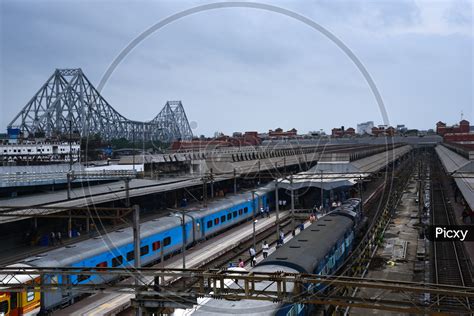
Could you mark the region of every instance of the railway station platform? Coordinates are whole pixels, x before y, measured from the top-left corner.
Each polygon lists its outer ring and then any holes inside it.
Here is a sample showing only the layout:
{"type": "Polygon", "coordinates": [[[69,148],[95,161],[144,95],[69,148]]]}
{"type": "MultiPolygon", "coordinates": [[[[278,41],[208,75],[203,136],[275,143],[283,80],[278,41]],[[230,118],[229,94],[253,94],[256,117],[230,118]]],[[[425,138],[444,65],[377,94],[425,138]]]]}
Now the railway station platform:
{"type": "Polygon", "coordinates": [[[448,147],[444,145],[438,145],[435,149],[442,163],[445,170],[454,180],[457,186],[462,194],[465,201],[472,211],[474,209],[474,151],[463,150],[459,146],[457,151],[454,151],[452,146],[448,147]]]}
{"type": "MultiPolygon", "coordinates": [[[[467,212],[473,215],[474,207],[474,151],[463,150],[463,147],[457,147],[441,144],[435,147],[436,152],[451,183],[445,181],[444,185],[447,189],[446,194],[455,213],[456,225],[474,225],[474,215],[463,218],[463,212],[467,212]]],[[[474,242],[463,242],[472,264],[474,265],[474,242]]]]}

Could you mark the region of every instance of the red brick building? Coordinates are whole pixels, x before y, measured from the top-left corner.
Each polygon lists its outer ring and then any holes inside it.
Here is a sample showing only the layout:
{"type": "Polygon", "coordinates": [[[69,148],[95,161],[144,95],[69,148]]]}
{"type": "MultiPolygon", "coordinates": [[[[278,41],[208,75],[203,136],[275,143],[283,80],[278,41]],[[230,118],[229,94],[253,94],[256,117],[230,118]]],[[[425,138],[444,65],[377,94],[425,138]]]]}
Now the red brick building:
{"type": "Polygon", "coordinates": [[[351,137],[355,135],[355,129],[351,127],[344,129],[344,127],[340,127],[342,128],[333,128],[331,131],[331,136],[334,138],[347,137],[351,137]]]}
{"type": "Polygon", "coordinates": [[[390,126],[385,130],[385,134],[388,136],[394,136],[396,133],[396,129],[394,127],[390,126]]]}
{"type": "Polygon", "coordinates": [[[257,146],[261,144],[262,140],[258,136],[257,132],[251,131],[253,132],[246,132],[242,135],[237,137],[232,137],[224,135],[213,139],[194,139],[191,141],[177,141],[173,142],[171,146],[171,150],[176,151],[180,150],[185,151],[191,150],[200,151],[198,150],[214,149],[226,147],[257,146]]]}
{"type": "Polygon", "coordinates": [[[278,128],[273,131],[274,130],[269,130],[268,135],[270,136],[268,137],[279,138],[293,138],[297,136],[297,130],[294,128],[285,132],[280,128],[278,128]]]}
{"type": "Polygon", "coordinates": [[[446,126],[446,123],[439,121],[436,125],[436,130],[437,134],[443,136],[443,140],[446,142],[449,142],[465,144],[467,145],[474,144],[474,133],[470,133],[470,125],[469,121],[465,120],[461,120],[458,125],[446,126]]]}
{"type": "Polygon", "coordinates": [[[354,136],[355,134],[355,129],[351,127],[350,127],[345,131],[344,135],[349,136],[354,136]]]}
{"type": "Polygon", "coordinates": [[[331,131],[331,136],[334,138],[338,138],[343,137],[344,133],[344,130],[341,128],[333,128],[331,131]]]}
{"type": "Polygon", "coordinates": [[[447,142],[461,143],[468,144],[474,144],[474,133],[448,133],[444,135],[443,140],[447,142]]]}
{"type": "Polygon", "coordinates": [[[372,130],[372,135],[377,137],[380,136],[392,136],[396,135],[397,131],[394,127],[390,126],[386,128],[384,126],[380,126],[378,127],[373,127],[372,130]]]}
{"type": "Polygon", "coordinates": [[[446,134],[451,133],[455,134],[462,133],[469,133],[470,131],[470,125],[469,121],[465,120],[461,120],[458,125],[448,126],[443,122],[439,121],[436,125],[436,133],[439,135],[443,136],[446,134]]]}

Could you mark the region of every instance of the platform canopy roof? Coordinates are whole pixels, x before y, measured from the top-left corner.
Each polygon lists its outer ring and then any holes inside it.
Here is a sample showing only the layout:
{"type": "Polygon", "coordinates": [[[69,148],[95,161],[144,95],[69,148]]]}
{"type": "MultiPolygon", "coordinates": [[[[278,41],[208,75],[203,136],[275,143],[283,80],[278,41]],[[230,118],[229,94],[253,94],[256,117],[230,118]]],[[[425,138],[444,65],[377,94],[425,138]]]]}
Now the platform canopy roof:
{"type": "MultiPolygon", "coordinates": [[[[307,171],[299,173],[293,176],[293,189],[300,189],[306,187],[313,187],[322,188],[325,190],[330,190],[341,187],[348,186],[352,186],[358,182],[368,177],[373,173],[380,171],[392,162],[408,152],[413,148],[409,145],[405,145],[394,149],[353,161],[321,161],[315,166],[307,171]]],[[[291,189],[291,184],[289,179],[279,179],[279,187],[287,189],[291,189]]]]}
{"type": "Polygon", "coordinates": [[[435,149],[440,159],[445,170],[453,176],[456,183],[464,198],[472,210],[474,208],[474,161],[466,158],[460,155],[446,147],[439,144],[435,149]]]}
{"type": "Polygon", "coordinates": [[[437,145],[435,149],[443,165],[443,166],[448,173],[452,173],[455,172],[462,167],[468,164],[469,164],[469,160],[466,158],[453,151],[446,147],[441,145],[437,145]]]}

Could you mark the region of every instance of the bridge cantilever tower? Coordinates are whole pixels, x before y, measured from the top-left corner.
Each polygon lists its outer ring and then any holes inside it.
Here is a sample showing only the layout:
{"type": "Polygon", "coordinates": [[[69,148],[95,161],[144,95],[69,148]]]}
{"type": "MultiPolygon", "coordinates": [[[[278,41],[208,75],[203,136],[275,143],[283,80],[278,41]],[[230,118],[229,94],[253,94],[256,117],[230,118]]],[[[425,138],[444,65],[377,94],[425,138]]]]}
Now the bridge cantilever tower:
{"type": "Polygon", "coordinates": [[[168,101],[156,117],[152,121],[142,122],[127,119],[113,108],[101,95],[80,69],[57,69],[33,97],[14,118],[7,127],[12,128],[19,128],[26,137],[35,135],[39,132],[47,137],[53,137],[68,133],[72,131],[78,133],[83,137],[94,134],[100,134],[102,138],[107,140],[123,138],[130,140],[147,140],[170,141],[180,139],[187,140],[191,139],[193,135],[181,101],[168,101]]]}

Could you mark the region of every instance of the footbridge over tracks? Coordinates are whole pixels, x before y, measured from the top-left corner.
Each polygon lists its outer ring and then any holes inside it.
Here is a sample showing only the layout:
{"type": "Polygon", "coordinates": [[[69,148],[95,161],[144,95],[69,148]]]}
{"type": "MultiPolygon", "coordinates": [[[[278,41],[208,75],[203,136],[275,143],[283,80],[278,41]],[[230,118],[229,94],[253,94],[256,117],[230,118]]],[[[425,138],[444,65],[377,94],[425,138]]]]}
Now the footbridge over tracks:
{"type": "Polygon", "coordinates": [[[44,292],[62,290],[89,293],[119,292],[123,294],[137,295],[132,301],[135,306],[158,312],[162,308],[180,308],[196,304],[199,297],[207,297],[215,299],[242,300],[256,300],[287,304],[324,304],[364,308],[407,313],[437,315],[458,315],[472,312],[469,306],[453,306],[441,310],[427,299],[422,301],[419,297],[432,297],[439,296],[443,300],[457,300],[474,299],[474,288],[436,284],[422,284],[413,282],[395,281],[354,277],[274,272],[255,272],[214,269],[178,269],[156,268],[86,268],[76,267],[72,268],[0,267],[0,286],[10,292],[27,290],[44,292]],[[92,275],[98,280],[108,280],[111,276],[120,277],[132,277],[136,280],[135,284],[100,282],[93,284],[82,284],[72,283],[70,278],[63,277],[61,283],[50,281],[60,275],[92,275]],[[337,293],[354,288],[376,289],[381,290],[383,294],[376,297],[348,297],[337,293]],[[184,289],[180,286],[173,285],[172,281],[178,278],[197,279],[196,286],[184,289]],[[305,285],[317,286],[323,284],[334,289],[329,293],[305,292],[305,285]],[[392,293],[403,294],[407,300],[394,299],[392,293]],[[242,286],[230,286],[228,280],[233,280],[242,286]],[[262,289],[258,284],[260,283],[271,284],[262,289]],[[294,289],[291,293],[285,289],[294,289]]]}

